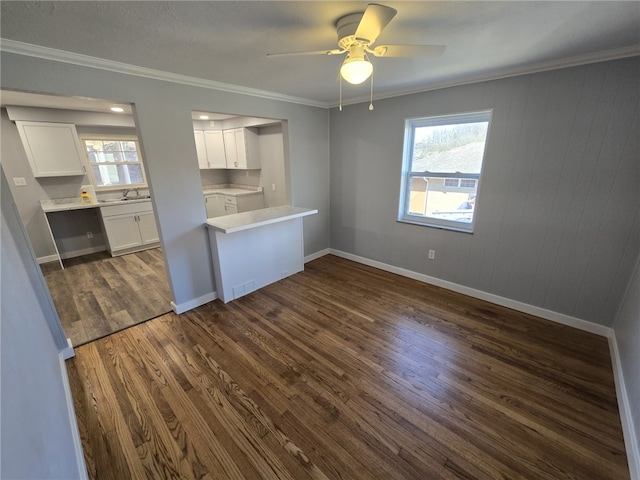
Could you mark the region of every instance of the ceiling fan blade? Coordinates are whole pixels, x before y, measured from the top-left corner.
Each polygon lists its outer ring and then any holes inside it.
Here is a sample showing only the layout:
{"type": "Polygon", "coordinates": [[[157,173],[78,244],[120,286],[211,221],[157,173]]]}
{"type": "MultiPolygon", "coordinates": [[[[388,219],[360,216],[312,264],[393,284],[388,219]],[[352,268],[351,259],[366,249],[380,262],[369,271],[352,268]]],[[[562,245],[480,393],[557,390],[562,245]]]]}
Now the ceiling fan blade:
{"type": "Polygon", "coordinates": [[[368,5],[358,26],[355,33],[355,37],[368,40],[370,44],[374,43],[376,39],[389,22],[393,19],[397,12],[395,9],[382,5],[372,3],[368,5]]]}
{"type": "Polygon", "coordinates": [[[440,45],[381,45],[371,50],[372,54],[377,57],[429,57],[433,58],[442,55],[446,48],[446,46],[440,45]]]}
{"type": "Polygon", "coordinates": [[[290,56],[315,55],[334,55],[341,54],[346,52],[345,50],[337,49],[333,49],[331,50],[310,51],[298,52],[294,52],[272,53],[268,53],[265,55],[269,57],[290,56]]]}

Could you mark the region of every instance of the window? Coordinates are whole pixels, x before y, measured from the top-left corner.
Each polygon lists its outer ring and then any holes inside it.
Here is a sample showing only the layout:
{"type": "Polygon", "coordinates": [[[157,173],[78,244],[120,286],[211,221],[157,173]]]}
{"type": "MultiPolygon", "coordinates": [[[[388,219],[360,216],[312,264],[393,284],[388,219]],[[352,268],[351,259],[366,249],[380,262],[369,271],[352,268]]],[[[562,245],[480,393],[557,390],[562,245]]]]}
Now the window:
{"type": "Polygon", "coordinates": [[[398,221],[468,232],[472,232],[474,222],[486,142],[488,133],[491,111],[478,112],[407,120],[405,126],[405,139],[400,204],[398,221]]]}
{"type": "Polygon", "coordinates": [[[133,137],[112,137],[108,138],[102,136],[98,137],[83,137],[82,140],[85,146],[92,179],[96,188],[103,190],[126,187],[146,187],[146,180],[137,138],[133,137]]]}

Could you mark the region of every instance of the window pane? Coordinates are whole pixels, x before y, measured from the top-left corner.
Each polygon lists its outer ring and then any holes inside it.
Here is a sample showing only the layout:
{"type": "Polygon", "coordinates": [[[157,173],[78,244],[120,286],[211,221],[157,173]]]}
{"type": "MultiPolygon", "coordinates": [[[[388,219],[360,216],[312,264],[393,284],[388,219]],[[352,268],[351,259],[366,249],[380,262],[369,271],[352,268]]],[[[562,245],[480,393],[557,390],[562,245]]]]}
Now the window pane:
{"type": "Polygon", "coordinates": [[[457,187],[458,179],[447,179],[436,177],[413,177],[411,183],[409,214],[467,223],[472,221],[476,194],[475,189],[465,189],[457,187]],[[454,184],[449,180],[456,180],[454,184]]]}
{"type": "Polygon", "coordinates": [[[140,185],[145,183],[141,165],[117,165],[112,164],[108,165],[95,165],[92,167],[93,173],[97,186],[101,186],[140,185]]]}
{"type": "Polygon", "coordinates": [[[442,125],[434,125],[415,128],[415,136],[412,165],[411,170],[415,172],[425,172],[442,173],[455,172],[480,174],[487,132],[488,122],[479,122],[477,123],[469,123],[442,125]]]}
{"type": "Polygon", "coordinates": [[[444,184],[447,187],[458,187],[459,185],[459,179],[445,179],[444,184]]]}
{"type": "Polygon", "coordinates": [[[124,161],[131,162],[135,162],[139,161],[137,152],[136,143],[132,141],[121,141],[121,147],[124,157],[124,161]]]}
{"type": "Polygon", "coordinates": [[[96,187],[117,187],[130,185],[135,186],[146,186],[141,158],[138,152],[138,143],[134,140],[112,139],[84,139],[88,159],[92,166],[91,171],[96,187]]]}
{"type": "Polygon", "coordinates": [[[409,150],[404,152],[403,169],[405,173],[400,201],[402,206],[398,219],[402,221],[471,232],[473,225],[477,193],[482,167],[491,111],[464,114],[408,120],[406,124],[406,135],[409,142],[409,150]]]}
{"type": "Polygon", "coordinates": [[[86,140],[85,143],[88,152],[96,152],[103,151],[103,142],[99,140],[86,140]]]}

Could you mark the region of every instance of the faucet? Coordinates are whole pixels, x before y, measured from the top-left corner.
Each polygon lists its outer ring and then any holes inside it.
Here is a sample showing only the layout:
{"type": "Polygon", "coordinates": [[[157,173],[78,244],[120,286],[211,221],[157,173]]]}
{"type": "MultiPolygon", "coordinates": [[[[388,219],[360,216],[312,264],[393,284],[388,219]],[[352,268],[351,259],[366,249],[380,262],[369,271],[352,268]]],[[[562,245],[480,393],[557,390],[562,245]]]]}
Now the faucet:
{"type": "Polygon", "coordinates": [[[128,198],[127,196],[130,190],[128,189],[124,189],[123,188],[122,193],[123,191],[122,196],[124,199],[128,198]]]}
{"type": "Polygon", "coordinates": [[[135,188],[135,192],[136,198],[139,198],[140,196],[139,189],[137,188],[135,188]]]}

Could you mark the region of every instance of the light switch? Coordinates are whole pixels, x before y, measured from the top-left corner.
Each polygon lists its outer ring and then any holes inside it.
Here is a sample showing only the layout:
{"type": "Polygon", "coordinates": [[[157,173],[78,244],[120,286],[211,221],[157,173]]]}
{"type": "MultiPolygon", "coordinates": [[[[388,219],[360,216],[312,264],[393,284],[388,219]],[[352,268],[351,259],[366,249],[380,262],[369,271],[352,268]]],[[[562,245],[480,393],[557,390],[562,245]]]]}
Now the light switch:
{"type": "Polygon", "coordinates": [[[13,177],[13,181],[15,186],[25,186],[27,185],[26,180],[24,177],[13,177]]]}

